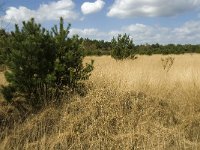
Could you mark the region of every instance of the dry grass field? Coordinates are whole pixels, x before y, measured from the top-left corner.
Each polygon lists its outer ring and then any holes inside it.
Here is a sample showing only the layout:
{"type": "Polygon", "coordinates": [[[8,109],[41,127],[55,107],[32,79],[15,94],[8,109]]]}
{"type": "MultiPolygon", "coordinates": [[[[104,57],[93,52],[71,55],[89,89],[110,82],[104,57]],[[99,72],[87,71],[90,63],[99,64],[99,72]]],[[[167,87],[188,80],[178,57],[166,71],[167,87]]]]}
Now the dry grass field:
{"type": "MultiPolygon", "coordinates": [[[[146,56],[139,56],[134,60],[116,61],[109,56],[95,57],[86,57],[85,62],[91,59],[95,59],[95,68],[89,81],[87,81],[88,93],[85,97],[75,95],[70,100],[66,97],[64,100],[62,107],[55,107],[51,106],[43,109],[40,113],[32,115],[23,123],[19,125],[16,124],[12,130],[5,128],[0,134],[0,149],[6,150],[13,149],[19,150],[24,149],[30,150],[33,149],[61,149],[65,150],[68,149],[73,150],[77,149],[86,150],[95,150],[99,149],[106,150],[174,150],[196,150],[200,149],[200,55],[196,54],[188,54],[184,55],[176,55],[164,56],[160,55],[146,56]]],[[[6,107],[2,106],[0,109],[0,117],[5,116],[16,119],[18,117],[17,112],[13,107],[6,107]]],[[[1,84],[5,84],[3,77],[0,73],[0,80],[1,84]]],[[[0,121],[1,125],[7,119],[0,121]]],[[[15,120],[10,123],[14,124],[15,120]]]]}

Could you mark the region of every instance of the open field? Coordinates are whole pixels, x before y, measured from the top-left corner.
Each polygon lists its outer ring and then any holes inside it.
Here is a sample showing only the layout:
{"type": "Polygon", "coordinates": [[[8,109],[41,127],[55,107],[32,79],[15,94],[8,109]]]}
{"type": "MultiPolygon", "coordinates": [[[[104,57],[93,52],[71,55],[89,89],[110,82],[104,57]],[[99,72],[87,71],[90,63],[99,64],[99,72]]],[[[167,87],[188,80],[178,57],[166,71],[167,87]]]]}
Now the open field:
{"type": "MultiPolygon", "coordinates": [[[[146,56],[139,56],[134,60],[116,61],[109,56],[95,57],[86,57],[85,62],[91,59],[95,60],[95,68],[89,81],[87,81],[88,89],[88,93],[85,97],[75,96],[69,100],[66,98],[62,107],[56,107],[50,106],[39,113],[28,118],[23,124],[15,126],[14,130],[4,130],[0,136],[0,149],[86,149],[114,149],[136,149],[147,150],[151,149],[162,150],[186,150],[200,149],[200,55],[196,54],[188,54],[184,55],[176,55],[164,56],[160,55],[146,56]],[[169,57],[175,60],[166,62],[169,57]]],[[[0,118],[5,112],[5,116],[11,112],[7,110],[12,110],[10,116],[17,117],[16,111],[10,108],[0,108],[0,118]]],[[[6,83],[2,75],[0,73],[0,84],[6,83]]]]}
{"type": "Polygon", "coordinates": [[[99,81],[100,83],[104,81],[111,83],[111,85],[117,87],[119,90],[144,92],[149,95],[158,97],[163,98],[168,98],[176,100],[180,98],[181,102],[183,98],[191,101],[192,98],[196,98],[198,92],[199,94],[200,82],[200,66],[199,68],[200,60],[200,55],[185,55],[171,56],[175,58],[173,65],[168,70],[164,70],[161,59],[162,58],[170,57],[168,56],[155,55],[153,56],[139,56],[139,58],[135,60],[116,61],[107,57],[100,57],[98,58],[94,57],[96,66],[91,79],[93,81],[96,83],[99,81]]]}

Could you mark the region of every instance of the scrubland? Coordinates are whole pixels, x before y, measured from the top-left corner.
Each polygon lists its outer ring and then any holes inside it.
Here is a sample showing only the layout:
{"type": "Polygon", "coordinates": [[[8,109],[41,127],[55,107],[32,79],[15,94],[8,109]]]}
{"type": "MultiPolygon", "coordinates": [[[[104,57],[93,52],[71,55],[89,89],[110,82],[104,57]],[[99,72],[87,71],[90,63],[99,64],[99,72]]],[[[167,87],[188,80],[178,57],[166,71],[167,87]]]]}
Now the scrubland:
{"type": "MultiPolygon", "coordinates": [[[[90,150],[103,149],[123,150],[127,149],[152,150],[196,150],[200,149],[200,55],[196,54],[187,54],[183,55],[175,55],[165,56],[161,55],[145,56],[138,56],[135,60],[129,59],[121,61],[117,61],[108,56],[94,57],[88,57],[83,61],[95,60],[94,66],[95,68],[90,79],[86,82],[87,88],[87,94],[83,97],[76,95],[63,98],[63,104],[58,106],[48,106],[36,114],[30,114],[22,123],[18,123],[21,118],[20,111],[15,109],[15,107],[1,102],[0,111],[0,124],[1,128],[0,135],[0,149],[20,149],[79,149],[90,150]],[[175,58],[171,61],[167,61],[167,58],[175,58]]],[[[1,72],[0,77],[0,84],[7,84],[1,72]]]]}

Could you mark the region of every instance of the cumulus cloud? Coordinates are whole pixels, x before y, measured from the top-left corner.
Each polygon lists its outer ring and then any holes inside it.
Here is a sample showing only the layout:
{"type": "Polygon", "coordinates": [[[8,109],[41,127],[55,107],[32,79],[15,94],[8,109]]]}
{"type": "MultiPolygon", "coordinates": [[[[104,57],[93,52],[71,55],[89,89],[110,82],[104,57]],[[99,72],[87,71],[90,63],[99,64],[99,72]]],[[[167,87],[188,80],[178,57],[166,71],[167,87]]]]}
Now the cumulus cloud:
{"type": "Polygon", "coordinates": [[[200,0],[173,0],[173,2],[169,0],[115,0],[114,3],[107,14],[107,16],[112,17],[124,18],[133,17],[139,17],[143,16],[147,17],[166,16],[174,16],[185,12],[194,10],[200,8],[200,0]]]}
{"type": "Polygon", "coordinates": [[[95,39],[107,40],[111,40],[113,36],[117,36],[118,34],[122,34],[126,33],[130,35],[132,37],[135,44],[143,44],[147,43],[151,44],[156,43],[167,44],[171,43],[178,44],[197,44],[199,43],[200,35],[200,21],[189,21],[178,27],[173,28],[160,26],[156,25],[148,25],[136,23],[137,24],[131,24],[127,26],[122,27],[118,30],[112,30],[107,32],[105,31],[99,31],[101,30],[95,28],[81,29],[71,29],[71,35],[74,34],[79,34],[81,37],[95,39]]]}
{"type": "Polygon", "coordinates": [[[103,8],[105,4],[106,3],[102,0],[97,0],[94,2],[84,2],[81,7],[81,10],[83,14],[88,14],[95,13],[103,9],[103,8]]]}
{"type": "Polygon", "coordinates": [[[101,40],[99,39],[105,39],[106,35],[107,35],[106,33],[95,28],[87,28],[83,29],[74,28],[70,29],[70,36],[77,34],[81,37],[86,38],[97,39],[101,40]]]}
{"type": "Polygon", "coordinates": [[[150,43],[150,44],[155,43],[170,44],[168,43],[181,44],[187,44],[191,43],[193,44],[197,44],[199,43],[198,39],[200,39],[200,21],[189,21],[180,26],[175,28],[164,27],[155,25],[153,26],[141,24],[130,24],[132,25],[122,27],[120,30],[116,31],[112,31],[109,33],[113,33],[110,35],[116,36],[120,33],[121,34],[126,33],[130,34],[131,37],[133,37],[135,43],[137,44],[141,44],[150,43]]]}
{"type": "Polygon", "coordinates": [[[51,2],[47,4],[41,4],[37,10],[32,10],[28,8],[23,6],[19,6],[18,8],[14,7],[10,7],[6,10],[5,15],[4,17],[3,15],[3,19],[10,22],[18,23],[24,20],[27,20],[33,17],[38,21],[42,22],[43,21],[57,20],[58,19],[61,17],[63,17],[63,18],[71,21],[76,19],[78,15],[77,14],[74,10],[75,5],[73,1],[71,0],[60,0],[52,2],[51,2]]]}

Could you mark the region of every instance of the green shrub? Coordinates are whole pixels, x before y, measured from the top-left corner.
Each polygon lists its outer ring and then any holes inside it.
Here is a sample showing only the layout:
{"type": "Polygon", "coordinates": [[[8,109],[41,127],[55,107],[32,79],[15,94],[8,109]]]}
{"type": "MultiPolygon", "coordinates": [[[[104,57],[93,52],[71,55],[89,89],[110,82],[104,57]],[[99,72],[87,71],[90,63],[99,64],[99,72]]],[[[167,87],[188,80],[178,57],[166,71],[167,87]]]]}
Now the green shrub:
{"type": "Polygon", "coordinates": [[[56,25],[51,31],[42,28],[40,24],[35,23],[34,18],[27,22],[23,22],[23,25],[21,29],[16,24],[15,31],[11,33],[10,44],[10,51],[6,59],[6,64],[9,70],[5,74],[6,78],[10,85],[3,87],[2,92],[4,96],[8,101],[12,101],[13,95],[17,95],[14,92],[24,96],[29,104],[36,108],[41,107],[42,105],[55,100],[57,101],[61,94],[60,91],[64,92],[63,91],[66,86],[70,91],[76,89],[80,83],[80,81],[88,79],[93,68],[92,63],[88,64],[84,67],[82,63],[83,59],[82,51],[79,47],[78,36],[74,36],[71,38],[68,37],[70,25],[65,30],[63,20],[61,17],[59,32],[56,25]],[[55,95],[55,99],[53,99],[55,95]]]}
{"type": "Polygon", "coordinates": [[[14,96],[14,92],[16,91],[14,87],[12,86],[2,86],[1,92],[6,100],[9,102],[11,102],[11,100],[12,100],[14,96]]]}
{"type": "Polygon", "coordinates": [[[54,62],[54,71],[50,76],[51,79],[53,79],[53,82],[57,88],[62,89],[66,86],[73,90],[77,89],[81,83],[82,80],[85,80],[89,78],[90,74],[93,69],[93,61],[89,64],[88,64],[84,67],[82,63],[84,54],[82,49],[80,47],[80,41],[78,35],[76,35],[71,38],[68,37],[70,27],[70,23],[66,29],[65,30],[63,24],[63,20],[61,17],[60,23],[60,27],[59,32],[57,26],[54,26],[54,28],[52,28],[54,38],[56,45],[56,58],[54,62]]]}
{"type": "MultiPolygon", "coordinates": [[[[40,95],[38,95],[38,89],[42,87],[47,86],[46,79],[48,74],[49,74],[54,70],[53,65],[55,57],[55,43],[52,37],[48,31],[41,27],[41,25],[35,23],[34,18],[27,22],[23,22],[23,25],[21,29],[15,24],[15,31],[11,33],[10,52],[7,58],[6,64],[10,70],[5,73],[6,78],[9,83],[9,87],[15,88],[15,90],[20,93],[23,93],[29,103],[34,106],[43,103],[39,99],[40,95]]],[[[5,88],[9,89],[8,87],[4,87],[3,91],[9,91],[5,88]]]]}
{"type": "Polygon", "coordinates": [[[0,29],[0,66],[5,64],[6,58],[7,57],[7,53],[9,53],[9,42],[10,44],[9,39],[10,35],[7,33],[6,32],[4,29],[0,29]]]}
{"type": "Polygon", "coordinates": [[[116,59],[123,59],[128,58],[133,52],[133,50],[134,46],[133,41],[130,37],[130,36],[126,34],[122,35],[120,33],[116,39],[113,36],[112,42],[111,40],[112,48],[111,56],[116,59]]]}

